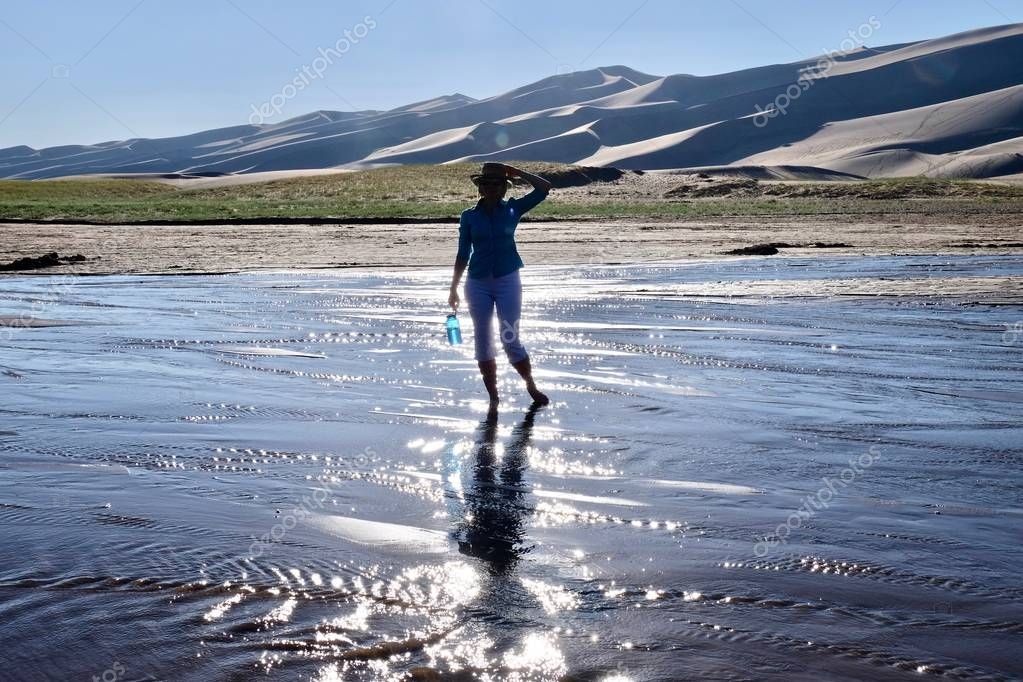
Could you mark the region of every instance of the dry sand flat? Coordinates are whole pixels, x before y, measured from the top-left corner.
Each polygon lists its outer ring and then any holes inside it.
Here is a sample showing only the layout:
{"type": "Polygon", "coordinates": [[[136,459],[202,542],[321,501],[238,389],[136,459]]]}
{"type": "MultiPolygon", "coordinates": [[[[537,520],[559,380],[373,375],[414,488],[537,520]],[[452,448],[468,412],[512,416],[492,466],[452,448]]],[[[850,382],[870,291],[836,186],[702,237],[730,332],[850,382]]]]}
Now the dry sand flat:
{"type": "MultiPolygon", "coordinates": [[[[190,273],[292,268],[383,267],[401,269],[451,265],[457,228],[453,223],[428,224],[323,225],[103,226],[0,224],[0,261],[11,260],[25,253],[59,250],[86,254],[91,260],[19,274],[59,275],[64,274],[190,273]]],[[[521,223],[516,234],[519,250],[528,265],[633,263],[723,256],[729,250],[754,244],[785,243],[780,255],[817,258],[831,256],[911,254],[1019,254],[1020,227],[1011,228],[993,216],[974,216],[975,224],[963,224],[970,216],[958,216],[955,223],[939,216],[918,215],[880,220],[841,216],[723,219],[699,221],[570,221],[521,223]]],[[[1019,300],[1023,288],[1017,280],[993,277],[989,280],[962,282],[961,291],[953,280],[944,280],[942,295],[982,295],[990,299],[1019,300]]],[[[911,287],[878,280],[873,293],[912,294],[911,287]]],[[[827,294],[842,293],[839,285],[827,287],[827,294]]],[[[848,293],[871,293],[860,285],[848,293]]]]}
{"type": "MultiPolygon", "coordinates": [[[[40,274],[84,273],[93,274],[247,270],[254,268],[364,266],[413,267],[451,265],[458,226],[451,223],[423,224],[394,224],[366,225],[284,225],[95,226],[18,224],[0,224],[4,237],[0,242],[0,260],[9,260],[25,252],[59,249],[102,258],[35,271],[40,274]]],[[[723,220],[693,221],[570,221],[521,223],[516,234],[519,251],[529,264],[635,262],[693,257],[721,256],[728,250],[758,243],[785,242],[793,244],[844,243],[850,246],[824,249],[798,246],[788,251],[817,254],[866,254],[967,252],[1018,253],[1019,247],[976,247],[972,244],[993,245],[1007,240],[1003,227],[992,223],[968,227],[937,221],[925,223],[854,221],[843,224],[822,224],[819,218],[797,219],[744,218],[740,223],[723,220]]]]}
{"type": "Polygon", "coordinates": [[[118,141],[37,150],[24,146],[0,150],[0,177],[37,178],[96,173],[147,173],[232,174],[323,169],[397,163],[439,163],[460,160],[539,160],[645,169],[685,168],[710,165],[795,163],[872,176],[930,174],[955,177],[995,177],[1023,172],[1023,132],[1019,87],[1023,86],[1023,24],[982,29],[906,45],[866,47],[838,55],[823,78],[819,58],[710,76],[644,74],[620,65],[549,77],[502,94],[478,100],[456,93],[388,111],[319,111],[274,124],[241,125],[172,138],[118,141]],[[758,112],[770,108],[792,85],[802,92],[765,124],[758,112]],[[807,88],[796,85],[802,75],[807,88]]]}

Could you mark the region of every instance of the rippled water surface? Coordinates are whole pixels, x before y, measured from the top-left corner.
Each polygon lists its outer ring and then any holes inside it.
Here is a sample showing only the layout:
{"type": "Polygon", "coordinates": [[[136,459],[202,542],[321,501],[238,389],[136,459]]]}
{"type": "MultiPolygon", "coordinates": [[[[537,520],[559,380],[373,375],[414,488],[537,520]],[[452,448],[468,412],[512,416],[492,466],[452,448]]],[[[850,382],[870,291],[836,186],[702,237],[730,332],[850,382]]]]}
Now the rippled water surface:
{"type": "Polygon", "coordinates": [[[470,345],[448,347],[442,329],[448,272],[297,272],[167,277],[16,278],[0,281],[3,314],[35,316],[58,326],[0,329],[0,625],[5,679],[318,679],[656,680],[1021,678],[1023,634],[1023,388],[1023,310],[931,296],[848,297],[812,294],[822,281],[1022,275],[1023,258],[758,259],[629,267],[527,269],[524,336],[553,405],[532,412],[502,358],[503,407],[496,420],[488,420],[470,345]]]}

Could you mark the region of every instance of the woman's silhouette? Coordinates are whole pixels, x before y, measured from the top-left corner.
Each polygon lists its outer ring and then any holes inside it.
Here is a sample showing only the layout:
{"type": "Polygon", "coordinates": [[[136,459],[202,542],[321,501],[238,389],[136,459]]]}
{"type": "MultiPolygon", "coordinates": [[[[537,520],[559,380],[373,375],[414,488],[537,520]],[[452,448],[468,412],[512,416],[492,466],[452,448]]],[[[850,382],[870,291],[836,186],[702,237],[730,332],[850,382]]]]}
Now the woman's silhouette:
{"type": "Polygon", "coordinates": [[[468,269],[464,291],[474,328],[475,355],[483,381],[490,398],[491,411],[496,410],[498,401],[496,352],[493,339],[492,321],[496,307],[501,342],[509,361],[525,382],[527,390],[534,402],[541,405],[549,402],[548,397],[538,389],[534,381],[529,356],[521,342],[519,334],[519,322],[521,314],[522,289],[518,271],[523,265],[515,244],[514,236],[520,217],[545,199],[552,185],[544,178],[501,163],[484,163],[479,173],[470,176],[481,197],[475,206],[462,212],[460,219],[458,248],[449,295],[449,304],[456,312],[460,302],[458,287],[463,272],[468,269]],[[503,200],[512,177],[521,177],[533,185],[533,191],[523,197],[503,200]]]}

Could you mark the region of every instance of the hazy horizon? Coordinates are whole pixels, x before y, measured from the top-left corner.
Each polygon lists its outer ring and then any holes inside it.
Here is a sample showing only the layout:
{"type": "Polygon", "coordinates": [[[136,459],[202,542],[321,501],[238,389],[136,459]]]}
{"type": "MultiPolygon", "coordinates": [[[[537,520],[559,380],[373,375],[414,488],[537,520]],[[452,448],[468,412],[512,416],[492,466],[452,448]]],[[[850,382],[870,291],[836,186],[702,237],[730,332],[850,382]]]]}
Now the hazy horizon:
{"type": "Polygon", "coordinates": [[[146,0],[130,0],[95,9],[60,1],[4,9],[0,15],[0,31],[8,36],[0,52],[9,81],[0,98],[0,148],[22,145],[37,147],[93,143],[137,137],[167,137],[258,120],[253,112],[278,95],[265,122],[275,122],[317,110],[385,110],[458,92],[480,100],[559,73],[619,64],[658,76],[680,73],[709,75],[776,63],[790,62],[839,48],[846,35],[874,16],[880,25],[867,44],[877,46],[922,40],[987,26],[1023,21],[1023,12],[997,0],[962,3],[909,0],[868,0],[855,7],[824,6],[800,1],[773,8],[751,0],[673,4],[649,0],[600,7],[575,1],[548,7],[536,1],[501,7],[490,0],[420,6],[401,0],[361,1],[340,8],[322,0],[306,2],[304,11],[263,1],[234,0],[166,6],[146,0]]]}

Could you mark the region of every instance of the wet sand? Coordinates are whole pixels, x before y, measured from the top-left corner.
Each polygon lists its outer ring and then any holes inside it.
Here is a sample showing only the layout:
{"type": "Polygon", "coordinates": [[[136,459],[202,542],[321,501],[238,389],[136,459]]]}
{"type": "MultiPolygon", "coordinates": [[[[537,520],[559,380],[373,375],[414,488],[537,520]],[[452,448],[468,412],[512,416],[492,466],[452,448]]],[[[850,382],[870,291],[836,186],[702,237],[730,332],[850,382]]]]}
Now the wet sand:
{"type": "MultiPolygon", "coordinates": [[[[451,265],[458,235],[456,223],[297,225],[125,225],[119,226],[0,224],[0,263],[41,253],[82,254],[91,260],[33,272],[45,274],[93,274],[218,272],[273,268],[330,268],[360,266],[402,268],[451,265]]],[[[904,213],[896,215],[825,215],[668,221],[659,220],[522,222],[517,231],[518,248],[528,265],[631,263],[721,256],[727,251],[756,244],[781,242],[795,245],[782,251],[791,256],[926,254],[1021,253],[1021,218],[991,213],[925,214],[904,213]],[[828,244],[828,248],[809,247],[815,243],[828,244]]]]}
{"type": "Polygon", "coordinates": [[[5,533],[0,564],[0,625],[7,675],[60,679],[122,673],[125,679],[427,679],[596,680],[1019,679],[1020,607],[1023,432],[1023,312],[996,290],[1023,277],[1021,256],[939,256],[728,259],[656,265],[527,268],[524,336],[553,405],[533,412],[502,361],[504,407],[495,421],[487,421],[470,345],[446,346],[441,327],[447,269],[266,272],[193,276],[25,277],[0,280],[5,316],[77,324],[0,326],[3,429],[0,433],[0,515],[5,533]],[[991,292],[991,301],[963,292],[962,281],[991,292]],[[882,284],[903,293],[865,297],[882,284]]]}

